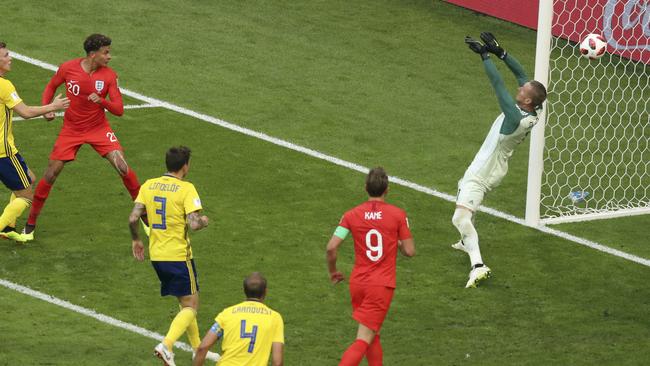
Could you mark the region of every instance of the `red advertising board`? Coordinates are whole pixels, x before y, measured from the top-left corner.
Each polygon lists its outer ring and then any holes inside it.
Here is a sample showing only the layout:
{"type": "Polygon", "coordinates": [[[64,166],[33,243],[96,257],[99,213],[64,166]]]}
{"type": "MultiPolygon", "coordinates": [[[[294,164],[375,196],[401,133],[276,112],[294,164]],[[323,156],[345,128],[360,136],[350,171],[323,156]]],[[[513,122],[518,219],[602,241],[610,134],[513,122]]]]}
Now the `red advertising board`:
{"type": "MultiPolygon", "coordinates": [[[[650,64],[650,0],[554,0],[554,17],[552,33],[556,36],[578,42],[588,33],[598,33],[604,36],[608,44],[608,52],[615,53],[624,57],[650,64]]],[[[445,0],[448,2],[531,28],[536,29],[539,0],[445,0]]]]}

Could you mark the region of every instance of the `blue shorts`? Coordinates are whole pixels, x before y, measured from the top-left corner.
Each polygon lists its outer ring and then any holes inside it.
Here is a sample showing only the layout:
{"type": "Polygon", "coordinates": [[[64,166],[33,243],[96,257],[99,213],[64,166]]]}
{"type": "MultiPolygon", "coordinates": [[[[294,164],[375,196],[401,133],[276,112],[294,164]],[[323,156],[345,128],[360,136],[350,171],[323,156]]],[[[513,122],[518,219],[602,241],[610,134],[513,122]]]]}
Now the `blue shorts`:
{"type": "Polygon", "coordinates": [[[28,188],[32,183],[28,173],[28,168],[24,160],[20,154],[16,154],[8,157],[0,158],[0,179],[4,185],[12,191],[19,191],[28,188]]]}
{"type": "Polygon", "coordinates": [[[199,289],[195,265],[193,259],[186,261],[153,261],[151,262],[157,274],[161,284],[161,296],[173,295],[177,297],[190,295],[198,293],[199,289]]]}

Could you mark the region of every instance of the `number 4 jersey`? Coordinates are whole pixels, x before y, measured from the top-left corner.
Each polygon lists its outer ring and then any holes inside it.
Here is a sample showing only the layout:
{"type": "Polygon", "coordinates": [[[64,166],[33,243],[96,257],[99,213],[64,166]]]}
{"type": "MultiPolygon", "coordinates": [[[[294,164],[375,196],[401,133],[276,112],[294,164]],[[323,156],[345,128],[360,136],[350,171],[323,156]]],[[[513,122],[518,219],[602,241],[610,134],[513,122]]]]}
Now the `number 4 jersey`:
{"type": "Polygon", "coordinates": [[[284,323],[281,315],[261,302],[253,301],[245,301],[225,309],[215,318],[216,323],[210,331],[223,332],[222,351],[222,358],[218,366],[248,366],[267,365],[272,348],[273,343],[284,343],[284,323]]]}
{"type": "Polygon", "coordinates": [[[411,239],[411,235],[406,214],[402,209],[381,201],[370,200],[346,212],[343,216],[335,235],[344,238],[349,232],[353,234],[355,254],[355,263],[350,279],[350,283],[384,286],[394,288],[396,281],[396,260],[398,248],[398,240],[411,239]]]}
{"type": "Polygon", "coordinates": [[[170,175],[165,175],[158,178],[149,179],[141,186],[135,202],[145,205],[148,218],[151,229],[149,243],[150,260],[155,261],[185,261],[193,258],[186,222],[186,218],[189,213],[202,209],[200,198],[193,184],[170,175]]]}

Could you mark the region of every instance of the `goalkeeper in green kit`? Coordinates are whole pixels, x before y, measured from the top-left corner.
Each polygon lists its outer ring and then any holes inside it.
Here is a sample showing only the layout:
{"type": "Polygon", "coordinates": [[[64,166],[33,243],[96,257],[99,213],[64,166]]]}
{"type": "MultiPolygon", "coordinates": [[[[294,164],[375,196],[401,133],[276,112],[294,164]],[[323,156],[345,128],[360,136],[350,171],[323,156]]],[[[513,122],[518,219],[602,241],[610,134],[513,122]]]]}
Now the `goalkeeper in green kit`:
{"type": "Polygon", "coordinates": [[[470,256],[471,268],[466,288],[476,287],[479,282],[489,277],[492,271],[484,264],[479,247],[478,235],[473,223],[473,216],[479,207],[486,193],[498,186],[508,170],[508,161],[516,148],[525,138],[538,121],[542,106],[546,98],[546,89],[542,84],[534,80],[529,80],[519,62],[502,48],[491,33],[485,32],[480,34],[482,42],[467,36],[465,42],[473,52],[479,54],[491,84],[495,91],[502,113],[497,117],[480,149],[458,184],[458,193],[452,223],[460,233],[462,239],[451,247],[465,252],[470,256]],[[490,57],[490,53],[503,60],[516,77],[519,87],[514,99],[508,92],[500,75],[490,57]]]}

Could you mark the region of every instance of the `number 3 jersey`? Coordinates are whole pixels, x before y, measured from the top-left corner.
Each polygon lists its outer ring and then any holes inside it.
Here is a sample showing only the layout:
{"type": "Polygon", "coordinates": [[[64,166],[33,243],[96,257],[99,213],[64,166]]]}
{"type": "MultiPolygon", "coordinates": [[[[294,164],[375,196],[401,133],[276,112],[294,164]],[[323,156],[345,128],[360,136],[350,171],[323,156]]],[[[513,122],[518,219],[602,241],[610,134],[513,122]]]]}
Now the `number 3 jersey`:
{"type": "Polygon", "coordinates": [[[78,132],[84,132],[108,123],[104,110],[108,109],[111,113],[118,116],[123,114],[123,104],[122,97],[117,84],[117,74],[109,67],[102,67],[89,74],[81,67],[82,57],[65,62],[61,65],[44,90],[42,97],[42,105],[49,104],[53,98],[55,92],[60,85],[65,83],[66,95],[70,101],[70,106],[65,111],[63,129],[72,130],[78,132]],[[97,94],[103,100],[98,104],[88,99],[91,93],[97,94]],[[107,94],[111,99],[106,99],[107,94]]]}
{"type": "Polygon", "coordinates": [[[352,232],[354,241],[355,259],[354,267],[350,279],[350,283],[385,286],[395,288],[396,282],[396,260],[398,248],[398,240],[411,239],[411,235],[406,214],[402,209],[381,201],[369,200],[346,212],[338,225],[352,232]]]}
{"type": "Polygon", "coordinates": [[[151,261],[184,261],[192,259],[192,251],[189,238],[186,218],[189,213],[202,209],[200,198],[193,184],[169,175],[163,175],[162,177],[149,179],[141,186],[135,202],[145,205],[150,226],[149,249],[151,261]]]}

